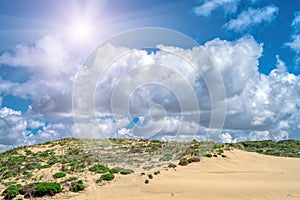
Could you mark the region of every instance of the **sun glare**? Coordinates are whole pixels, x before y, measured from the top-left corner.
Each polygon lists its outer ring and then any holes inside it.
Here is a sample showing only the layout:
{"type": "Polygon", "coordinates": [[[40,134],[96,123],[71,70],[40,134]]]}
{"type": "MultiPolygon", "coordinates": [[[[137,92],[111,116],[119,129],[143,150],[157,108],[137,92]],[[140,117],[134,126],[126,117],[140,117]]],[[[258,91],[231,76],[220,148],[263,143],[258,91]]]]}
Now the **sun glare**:
{"type": "Polygon", "coordinates": [[[91,37],[92,31],[91,25],[86,22],[82,21],[77,21],[77,20],[70,26],[69,31],[69,35],[75,40],[87,40],[91,37]]]}

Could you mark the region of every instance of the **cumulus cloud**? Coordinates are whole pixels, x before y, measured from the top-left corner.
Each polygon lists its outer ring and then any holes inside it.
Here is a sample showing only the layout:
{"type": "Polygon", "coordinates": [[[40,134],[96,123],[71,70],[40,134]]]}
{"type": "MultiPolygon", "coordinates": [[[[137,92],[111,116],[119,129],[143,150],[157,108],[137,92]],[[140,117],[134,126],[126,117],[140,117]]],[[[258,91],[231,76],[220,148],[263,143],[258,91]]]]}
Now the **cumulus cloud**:
{"type": "Polygon", "coordinates": [[[203,16],[207,17],[210,16],[213,11],[217,9],[222,9],[227,13],[235,13],[237,10],[240,0],[207,0],[203,2],[201,6],[194,7],[193,10],[194,13],[199,16],[203,16]]]}
{"type": "Polygon", "coordinates": [[[300,27],[300,12],[295,12],[294,14],[294,18],[291,24],[292,29],[293,27],[293,32],[290,37],[291,37],[291,41],[284,44],[293,50],[294,50],[296,54],[295,58],[295,62],[297,68],[298,67],[300,63],[300,59],[299,55],[300,51],[300,33],[299,35],[300,27]]]}
{"type": "MultiPolygon", "coordinates": [[[[117,87],[120,93],[117,100],[118,114],[123,114],[130,110],[132,116],[144,116],[144,120],[133,131],[136,136],[144,135],[153,137],[157,134],[164,138],[174,138],[174,134],[177,134],[178,128],[182,127],[180,134],[186,138],[193,128],[198,127],[197,133],[200,134],[206,131],[211,114],[210,94],[201,75],[195,71],[179,59],[162,51],[155,54],[149,54],[141,50],[134,50],[131,54],[124,56],[114,63],[99,83],[100,89],[95,97],[105,101],[97,101],[97,110],[110,113],[109,101],[117,87]],[[169,89],[160,85],[140,85],[136,79],[144,80],[150,77],[162,77],[147,67],[138,74],[130,74],[141,66],[159,62],[163,66],[169,66],[180,74],[179,78],[169,71],[161,71],[164,75],[160,81],[164,86],[169,85],[169,89]],[[196,95],[199,105],[199,110],[189,110],[185,113],[181,112],[179,98],[183,95],[182,101],[188,102],[192,99],[186,92],[183,80],[187,80],[196,95]],[[163,106],[165,112],[158,112],[157,117],[149,116],[149,109],[158,104],[163,106]],[[200,114],[200,123],[195,125],[195,121],[184,120],[187,116],[195,114],[196,111],[200,114]],[[176,86],[181,93],[171,89],[172,84],[176,86]],[[133,86],[141,86],[136,90],[129,89],[133,86]],[[128,107],[121,107],[128,103],[128,107]]],[[[295,119],[300,118],[296,106],[300,104],[297,96],[299,81],[297,76],[288,73],[284,62],[277,55],[277,68],[268,75],[261,74],[258,70],[259,60],[263,51],[263,45],[258,43],[251,37],[244,37],[234,42],[217,39],[207,42],[204,46],[191,49],[185,49],[162,46],[158,47],[185,57],[201,71],[203,69],[199,61],[203,60],[202,50],[208,53],[222,77],[226,92],[226,99],[227,111],[224,129],[232,138],[232,142],[244,139],[283,139],[289,136],[297,137],[297,128],[290,128],[292,124],[296,123],[295,119]]],[[[110,46],[99,50],[99,54],[103,55],[102,52],[107,52],[106,48],[118,53],[119,48],[110,46]]],[[[220,135],[221,140],[230,141],[226,135],[220,135]]],[[[121,133],[133,134],[122,128],[121,133]]]]}
{"type": "Polygon", "coordinates": [[[299,31],[300,29],[300,12],[295,12],[294,17],[294,18],[291,25],[294,29],[295,31],[299,31]]]}
{"type": "Polygon", "coordinates": [[[68,121],[64,120],[64,124],[60,123],[45,123],[45,119],[42,116],[28,112],[29,113],[23,113],[20,111],[16,111],[10,108],[4,107],[0,109],[0,152],[8,148],[23,145],[30,145],[60,138],[72,136],[74,131],[72,123],[68,123],[68,121]],[[36,134],[32,133],[30,129],[35,129],[37,128],[41,128],[36,134]]]}
{"type": "Polygon", "coordinates": [[[269,23],[273,21],[277,15],[279,11],[279,8],[273,5],[272,5],[261,8],[253,9],[255,8],[249,8],[241,13],[240,13],[236,19],[233,19],[226,23],[223,27],[228,30],[232,30],[236,32],[242,32],[248,29],[250,29],[254,27],[263,23],[269,23]]]}
{"type": "Polygon", "coordinates": [[[299,53],[300,51],[300,35],[293,35],[292,37],[292,41],[285,44],[288,46],[296,52],[299,53]]]}
{"type": "Polygon", "coordinates": [[[18,68],[25,68],[32,74],[24,84],[14,83],[0,79],[1,84],[0,89],[3,95],[10,94],[24,98],[31,98],[34,102],[32,106],[33,110],[38,113],[49,113],[53,112],[57,113],[62,112],[70,112],[71,108],[71,97],[73,78],[75,75],[78,68],[78,62],[70,56],[61,39],[57,36],[49,35],[36,42],[35,44],[30,46],[22,45],[17,46],[14,51],[4,52],[0,57],[0,65],[6,65],[18,68]]]}
{"type": "MultiPolygon", "coordinates": [[[[206,139],[212,112],[217,109],[220,103],[225,100],[226,104],[226,116],[224,126],[217,140],[225,142],[233,142],[244,140],[299,138],[300,127],[298,123],[300,119],[300,87],[299,76],[287,72],[285,63],[277,56],[277,66],[269,75],[261,74],[258,69],[260,58],[263,52],[263,45],[258,43],[251,37],[244,37],[235,41],[216,39],[207,42],[202,46],[186,49],[170,46],[158,45],[159,51],[148,55],[147,51],[107,45],[97,49],[93,66],[115,55],[120,55],[116,61],[111,64],[102,77],[92,74],[85,81],[87,88],[96,80],[95,107],[95,118],[93,122],[82,118],[82,128],[94,134],[100,132],[107,136],[116,135],[153,138],[166,140],[173,139],[206,139]],[[222,79],[226,93],[225,99],[218,99],[216,107],[212,108],[211,97],[211,92],[204,77],[212,77],[211,84],[215,81],[212,76],[207,76],[211,73],[211,69],[205,65],[208,55],[222,79]],[[135,117],[139,119],[134,126],[128,126],[135,117]],[[196,115],[200,117],[199,121],[195,120],[196,115]],[[192,103],[196,99],[197,106],[192,103]],[[117,106],[113,108],[112,103],[117,106]]],[[[72,119],[72,90],[78,66],[58,38],[51,36],[41,40],[36,45],[19,47],[13,52],[8,52],[0,55],[0,63],[18,67],[26,67],[32,74],[29,80],[23,83],[15,83],[1,79],[0,90],[2,94],[11,94],[32,99],[33,103],[27,111],[23,113],[9,108],[0,108],[0,148],[4,149],[15,145],[30,144],[62,137],[78,136],[78,129],[74,125],[72,119]],[[57,61],[47,64],[44,59],[53,57],[59,52],[57,61]],[[35,60],[34,53],[45,58],[35,60]],[[41,71],[49,69],[53,71],[48,74],[41,71]],[[58,47],[52,47],[54,41],[58,47]],[[36,129],[36,134],[29,130],[36,129]]]]}

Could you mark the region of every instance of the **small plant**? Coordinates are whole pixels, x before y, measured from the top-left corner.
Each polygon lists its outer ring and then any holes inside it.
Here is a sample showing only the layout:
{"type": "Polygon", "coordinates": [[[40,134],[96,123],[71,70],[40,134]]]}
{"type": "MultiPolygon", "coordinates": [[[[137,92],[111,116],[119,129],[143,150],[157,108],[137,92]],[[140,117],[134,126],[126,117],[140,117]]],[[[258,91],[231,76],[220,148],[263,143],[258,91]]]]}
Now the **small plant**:
{"type": "Polygon", "coordinates": [[[212,154],[208,153],[209,154],[205,154],[204,156],[210,158],[212,157],[212,154]]]}
{"type": "Polygon", "coordinates": [[[188,159],[188,161],[189,163],[194,162],[200,162],[200,158],[195,156],[193,157],[188,159]]]}
{"type": "Polygon", "coordinates": [[[5,195],[4,199],[12,199],[14,198],[19,194],[19,190],[22,186],[18,184],[19,185],[11,185],[7,188],[6,188],[2,194],[5,195]]]}
{"type": "Polygon", "coordinates": [[[149,184],[150,181],[147,179],[145,180],[145,184],[149,184]]]}
{"type": "Polygon", "coordinates": [[[226,155],[222,154],[222,156],[223,158],[228,157],[226,155]]]}
{"type": "Polygon", "coordinates": [[[160,171],[156,171],[155,173],[154,171],[154,175],[156,175],[160,174],[160,171]]]}
{"type": "Polygon", "coordinates": [[[151,179],[153,179],[153,175],[152,174],[148,174],[148,178],[151,179]]]}
{"type": "Polygon", "coordinates": [[[81,191],[85,189],[85,185],[84,187],[83,182],[82,180],[78,180],[77,182],[72,182],[71,185],[71,189],[69,189],[73,192],[77,192],[81,191]]]}
{"type": "Polygon", "coordinates": [[[181,158],[178,164],[182,166],[185,166],[189,164],[190,163],[187,158],[181,158]]]}
{"type": "Polygon", "coordinates": [[[145,172],[143,172],[142,171],[141,176],[144,176],[145,174],[145,172]]]}
{"type": "Polygon", "coordinates": [[[176,168],[177,166],[175,164],[171,163],[168,165],[168,168],[176,168]]]}
{"type": "Polygon", "coordinates": [[[61,184],[60,183],[52,182],[35,182],[37,183],[32,183],[24,186],[19,190],[20,194],[25,195],[25,199],[27,195],[29,198],[30,196],[35,197],[41,197],[47,195],[53,196],[54,195],[57,193],[60,193],[62,190],[61,184]]]}
{"type": "Polygon", "coordinates": [[[102,173],[100,174],[104,173],[109,172],[110,169],[108,167],[101,165],[95,165],[91,167],[90,166],[89,171],[97,173],[102,173]]]}
{"type": "Polygon", "coordinates": [[[218,157],[215,153],[213,156],[214,157],[218,157]]]}
{"type": "Polygon", "coordinates": [[[125,175],[127,175],[133,173],[135,172],[131,169],[122,169],[121,171],[120,169],[120,174],[125,175]]]}
{"type": "Polygon", "coordinates": [[[59,172],[55,174],[54,173],[53,178],[57,179],[60,178],[67,176],[65,175],[67,174],[63,172],[59,172]]]}
{"type": "Polygon", "coordinates": [[[221,149],[219,149],[218,148],[217,153],[221,154],[225,152],[221,149]]]}
{"type": "Polygon", "coordinates": [[[111,173],[119,173],[121,169],[119,168],[121,167],[115,167],[111,169],[111,173]]]}
{"type": "Polygon", "coordinates": [[[109,174],[105,174],[101,175],[100,180],[110,181],[114,179],[115,177],[115,175],[113,174],[107,173],[109,174]]]}

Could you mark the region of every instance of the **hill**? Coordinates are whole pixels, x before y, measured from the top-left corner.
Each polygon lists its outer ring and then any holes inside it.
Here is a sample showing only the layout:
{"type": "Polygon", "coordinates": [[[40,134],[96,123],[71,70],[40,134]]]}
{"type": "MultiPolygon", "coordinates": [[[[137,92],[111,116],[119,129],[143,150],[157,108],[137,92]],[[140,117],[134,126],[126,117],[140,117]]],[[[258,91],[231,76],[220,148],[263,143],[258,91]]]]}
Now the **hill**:
{"type": "Polygon", "coordinates": [[[0,191],[5,199],[42,197],[55,195],[59,193],[71,195],[76,195],[76,193],[84,190],[92,185],[101,186],[108,184],[118,178],[136,172],[144,177],[141,184],[148,184],[152,181],[153,177],[159,175],[162,168],[174,168],[178,165],[184,166],[194,162],[199,162],[202,157],[223,159],[228,158],[226,154],[236,148],[270,155],[294,157],[300,157],[300,149],[299,141],[292,140],[275,142],[269,141],[243,142],[235,144],[222,144],[211,142],[199,142],[195,140],[191,142],[163,142],[156,140],[111,139],[105,140],[98,140],[69,138],[32,146],[20,147],[6,151],[0,154],[0,191]]]}

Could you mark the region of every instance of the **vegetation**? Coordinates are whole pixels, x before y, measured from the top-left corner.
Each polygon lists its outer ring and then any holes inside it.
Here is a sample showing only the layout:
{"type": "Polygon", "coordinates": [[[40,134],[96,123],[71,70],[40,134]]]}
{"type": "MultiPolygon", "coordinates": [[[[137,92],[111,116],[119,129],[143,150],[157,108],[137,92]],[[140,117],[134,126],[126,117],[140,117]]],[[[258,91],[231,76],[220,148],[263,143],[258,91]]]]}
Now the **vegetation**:
{"type": "Polygon", "coordinates": [[[145,172],[160,167],[166,166],[170,168],[176,168],[175,161],[179,160],[179,165],[184,166],[196,162],[200,162],[203,156],[213,159],[219,159],[226,158],[225,152],[235,148],[268,155],[300,158],[300,141],[292,140],[287,140],[275,142],[270,140],[241,142],[233,144],[222,144],[213,142],[192,140],[191,142],[164,142],[156,140],[111,139],[105,140],[83,139],[67,139],[69,138],[32,146],[20,147],[0,153],[0,186],[6,187],[5,191],[1,191],[5,199],[12,199],[22,195],[26,198],[32,198],[47,195],[53,195],[63,190],[77,192],[85,189],[85,184],[76,177],[81,177],[84,173],[89,172],[101,174],[99,180],[104,184],[108,181],[113,180],[116,174],[128,175],[135,172],[132,169],[146,170],[140,174],[147,176],[144,184],[148,184],[150,179],[161,172],[155,171],[152,175],[145,172]],[[50,183],[44,182],[44,170],[54,167],[60,171],[53,175],[53,178],[60,180],[60,183],[50,183]],[[23,188],[20,183],[24,185],[23,188]]]}
{"type": "Polygon", "coordinates": [[[40,197],[46,196],[47,195],[52,196],[56,194],[56,193],[60,193],[62,190],[60,183],[50,182],[35,182],[37,183],[33,183],[23,186],[19,191],[20,194],[24,195],[25,198],[40,197]]]}
{"type": "Polygon", "coordinates": [[[114,179],[115,177],[115,175],[113,174],[108,173],[106,174],[101,175],[100,180],[110,181],[114,179]]]}
{"type": "Polygon", "coordinates": [[[156,175],[160,174],[160,171],[156,171],[155,170],[154,175],[156,175]]]}
{"type": "Polygon", "coordinates": [[[95,165],[91,167],[90,166],[89,171],[97,173],[104,173],[109,172],[110,169],[108,167],[101,165],[95,165]]]}
{"type": "Polygon", "coordinates": [[[111,169],[111,173],[119,173],[121,169],[120,167],[115,167],[111,169]]]}
{"type": "Polygon", "coordinates": [[[60,178],[67,176],[66,175],[66,173],[62,172],[58,172],[57,174],[56,172],[53,176],[53,178],[57,179],[60,178]]]}
{"type": "Polygon", "coordinates": [[[120,169],[120,174],[125,175],[127,175],[133,173],[135,172],[131,169],[122,169],[121,171],[120,169]]]}
{"type": "Polygon", "coordinates": [[[261,154],[277,156],[286,157],[291,157],[300,158],[300,141],[298,140],[284,140],[276,142],[269,140],[265,140],[263,141],[254,141],[240,142],[236,144],[228,144],[228,145],[244,150],[252,152],[260,153],[261,154]]]}
{"type": "Polygon", "coordinates": [[[12,199],[16,197],[19,193],[19,189],[22,187],[19,183],[18,185],[11,185],[7,188],[6,188],[2,194],[3,196],[4,194],[4,199],[12,199]]]}
{"type": "Polygon", "coordinates": [[[71,187],[70,191],[75,192],[83,191],[85,188],[85,187],[82,180],[79,180],[71,183],[71,187]]]}

